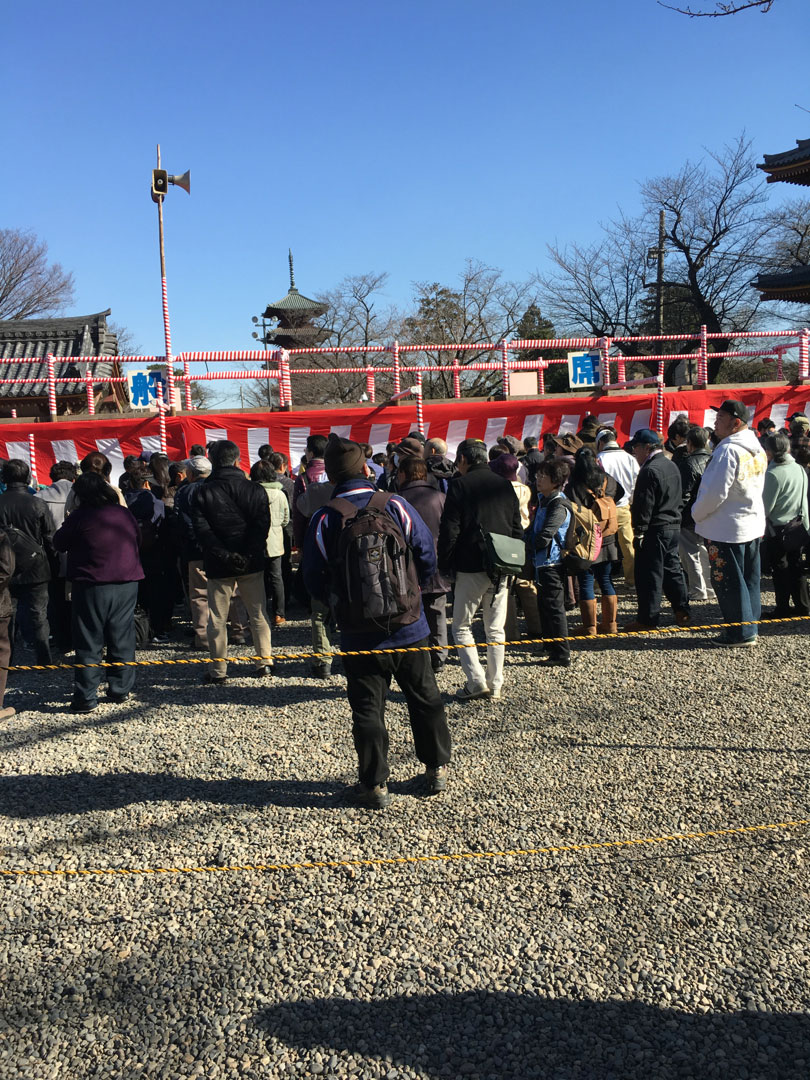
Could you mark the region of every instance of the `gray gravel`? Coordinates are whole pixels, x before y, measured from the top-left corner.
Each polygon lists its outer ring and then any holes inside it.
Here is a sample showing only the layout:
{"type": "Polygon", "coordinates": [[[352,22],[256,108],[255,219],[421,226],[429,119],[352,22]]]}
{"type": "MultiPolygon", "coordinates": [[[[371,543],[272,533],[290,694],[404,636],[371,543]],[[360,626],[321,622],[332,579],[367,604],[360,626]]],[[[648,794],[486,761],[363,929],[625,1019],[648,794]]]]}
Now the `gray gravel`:
{"type": "MultiPolygon", "coordinates": [[[[0,936],[0,1077],[138,1077],[462,1077],[806,1079],[810,1074],[808,829],[802,828],[618,850],[391,867],[94,879],[3,879],[0,936]]],[[[16,676],[7,703],[24,710],[1,730],[0,855],[4,867],[167,867],[525,848],[778,822],[810,816],[806,623],[786,631],[769,627],[758,650],[712,650],[701,636],[589,644],[569,671],[539,672],[526,648],[512,652],[502,702],[448,705],[456,752],[449,791],[434,799],[422,798],[401,694],[389,706],[394,801],[389,811],[377,814],[348,807],[340,793],[356,776],[343,681],[310,681],[302,661],[279,663],[272,684],[236,677],[224,688],[199,686],[203,666],[143,670],[134,700],[84,716],[69,715],[70,676],[16,676]]],[[[306,647],[305,624],[293,622],[273,635],[276,650],[306,647]]],[[[451,664],[439,678],[448,695],[460,684],[459,667],[451,664]]],[[[696,611],[714,623],[719,611],[708,603],[696,611]]],[[[168,658],[186,654],[177,646],[150,652],[168,658]]]]}

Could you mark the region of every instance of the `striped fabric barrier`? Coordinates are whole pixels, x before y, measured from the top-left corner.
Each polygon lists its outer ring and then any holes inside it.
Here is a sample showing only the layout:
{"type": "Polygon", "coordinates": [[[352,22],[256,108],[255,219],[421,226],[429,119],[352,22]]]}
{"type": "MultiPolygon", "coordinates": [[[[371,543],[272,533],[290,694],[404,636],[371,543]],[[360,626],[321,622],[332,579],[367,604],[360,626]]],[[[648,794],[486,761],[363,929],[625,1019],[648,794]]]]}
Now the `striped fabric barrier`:
{"type": "MultiPolygon", "coordinates": [[[[657,393],[657,388],[648,393],[545,398],[491,402],[462,400],[450,403],[421,403],[421,417],[425,436],[445,439],[452,453],[463,438],[480,438],[490,445],[502,434],[524,437],[576,432],[589,412],[616,427],[622,442],[640,428],[656,423],[656,408],[661,410],[663,430],[680,414],[700,425],[713,425],[716,408],[733,391],[727,389],[657,393]]],[[[312,433],[327,434],[331,431],[372,445],[376,451],[384,451],[388,441],[398,441],[418,426],[417,401],[407,384],[399,403],[289,412],[228,412],[177,417],[164,416],[166,451],[174,461],[187,457],[192,444],[228,438],[240,445],[243,466],[257,461],[259,446],[268,442],[297,464],[304,452],[307,437],[312,433]]],[[[114,479],[122,473],[124,455],[156,452],[161,446],[162,425],[155,413],[140,418],[128,419],[105,416],[32,425],[26,420],[0,425],[0,457],[29,459],[29,433],[33,435],[40,482],[46,482],[48,470],[56,460],[80,461],[88,452],[99,450],[112,459],[114,479]]],[[[754,422],[769,416],[780,427],[789,415],[800,410],[810,416],[810,387],[748,387],[735,389],[732,393],[747,404],[754,422]]]]}

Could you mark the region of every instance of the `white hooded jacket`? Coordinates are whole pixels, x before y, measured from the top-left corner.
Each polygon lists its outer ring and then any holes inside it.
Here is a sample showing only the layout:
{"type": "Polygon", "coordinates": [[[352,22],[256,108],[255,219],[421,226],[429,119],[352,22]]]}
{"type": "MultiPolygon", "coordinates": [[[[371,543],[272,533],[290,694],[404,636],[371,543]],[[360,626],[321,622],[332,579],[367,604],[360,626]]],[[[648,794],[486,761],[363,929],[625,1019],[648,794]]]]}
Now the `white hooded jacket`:
{"type": "Polygon", "coordinates": [[[767,459],[754,432],[746,428],[723,439],[716,448],[701,479],[697,497],[692,509],[696,533],[709,541],[728,543],[746,543],[762,536],[765,529],[765,517],[763,493],[767,459]]]}

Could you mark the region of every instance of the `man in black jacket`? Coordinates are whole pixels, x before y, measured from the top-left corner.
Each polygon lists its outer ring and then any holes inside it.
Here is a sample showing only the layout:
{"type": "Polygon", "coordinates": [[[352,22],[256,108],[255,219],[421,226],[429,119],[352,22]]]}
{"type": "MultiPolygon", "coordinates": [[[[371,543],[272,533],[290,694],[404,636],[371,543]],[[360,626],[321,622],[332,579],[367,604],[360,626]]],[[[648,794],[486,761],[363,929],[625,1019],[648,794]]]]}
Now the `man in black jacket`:
{"type": "Polygon", "coordinates": [[[10,584],[13,611],[9,632],[13,651],[17,613],[24,638],[33,642],[37,664],[51,664],[51,654],[49,642],[50,631],[47,613],[51,565],[55,558],[52,540],[55,530],[54,521],[45,503],[34,496],[28,489],[30,474],[28,463],[20,459],[11,459],[3,464],[2,478],[7,490],[0,498],[0,525],[6,530],[16,558],[16,570],[10,584]]]}
{"type": "Polygon", "coordinates": [[[670,602],[679,625],[687,625],[690,620],[688,595],[678,552],[678,538],[681,520],[682,486],[678,467],[665,456],[660,436],[648,427],[637,431],[630,444],[633,454],[640,466],[632,503],[632,523],[636,553],[635,576],[638,606],[637,619],[623,627],[627,632],[656,628],[659,622],[662,591],[670,602]]]}
{"type": "Polygon", "coordinates": [[[210,449],[212,472],[209,479],[199,484],[190,506],[194,534],[201,550],[207,585],[209,616],[207,630],[209,653],[213,663],[204,681],[220,685],[227,681],[227,620],[231,599],[237,585],[246,608],[253,638],[253,648],[257,655],[253,674],[259,678],[271,674],[271,633],[266,614],[266,597],[264,583],[264,557],[270,522],[269,502],[261,485],[251,483],[239,467],[239,449],[232,441],[224,440],[213,443],[210,449]]]}
{"type": "Polygon", "coordinates": [[[681,526],[678,544],[679,554],[686,573],[690,601],[713,599],[715,595],[710,583],[710,571],[707,546],[703,538],[697,535],[691,510],[697,496],[701,478],[706,469],[711,456],[708,450],[708,435],[706,429],[695,426],[690,428],[686,436],[687,455],[672,456],[681,474],[683,493],[681,526]]]}
{"type": "MultiPolygon", "coordinates": [[[[458,446],[456,464],[459,475],[450,482],[440,527],[438,543],[438,567],[441,572],[455,573],[453,617],[453,635],[456,645],[474,646],[472,622],[481,605],[487,642],[505,641],[508,590],[506,580],[492,581],[485,570],[485,531],[519,539],[523,537],[519,503],[511,483],[489,469],[486,445],[479,440],[467,439],[458,446]]],[[[462,701],[485,697],[500,698],[503,680],[504,648],[501,644],[487,647],[487,669],[485,674],[475,647],[460,649],[459,658],[466,680],[455,696],[462,701]]]]}

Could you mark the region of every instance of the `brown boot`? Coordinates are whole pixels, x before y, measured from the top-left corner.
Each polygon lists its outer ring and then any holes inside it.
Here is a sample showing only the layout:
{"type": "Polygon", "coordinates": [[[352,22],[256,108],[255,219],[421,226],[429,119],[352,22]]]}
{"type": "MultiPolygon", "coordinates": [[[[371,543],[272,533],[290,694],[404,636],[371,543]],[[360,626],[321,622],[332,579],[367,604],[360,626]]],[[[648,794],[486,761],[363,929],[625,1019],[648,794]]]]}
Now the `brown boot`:
{"type": "Polygon", "coordinates": [[[580,609],[583,625],[583,634],[586,636],[596,636],[597,632],[597,604],[596,599],[586,600],[580,599],[580,609]]]}
{"type": "Polygon", "coordinates": [[[617,609],[618,603],[616,595],[603,595],[601,599],[601,625],[598,633],[610,635],[617,633],[617,609]]]}

